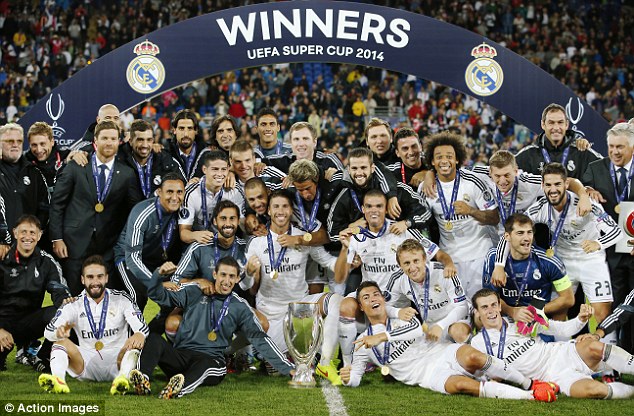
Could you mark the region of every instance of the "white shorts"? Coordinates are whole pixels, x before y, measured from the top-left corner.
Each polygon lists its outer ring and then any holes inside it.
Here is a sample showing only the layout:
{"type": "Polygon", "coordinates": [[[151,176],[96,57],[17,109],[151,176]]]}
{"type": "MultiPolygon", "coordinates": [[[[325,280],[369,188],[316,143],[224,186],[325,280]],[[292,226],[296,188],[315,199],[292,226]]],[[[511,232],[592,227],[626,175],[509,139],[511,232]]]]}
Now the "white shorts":
{"type": "Polygon", "coordinates": [[[554,343],[553,350],[550,357],[548,365],[542,367],[541,371],[537,378],[557,383],[560,387],[562,393],[570,397],[571,386],[577,381],[586,379],[591,380],[592,376],[595,372],[589,368],[578,354],[574,341],[563,343],[554,343]]]}
{"type": "Polygon", "coordinates": [[[477,259],[466,261],[458,261],[454,258],[454,263],[458,271],[458,277],[459,277],[466,295],[467,299],[471,300],[471,298],[478,290],[482,289],[482,276],[485,258],[477,259]]]}
{"type": "Polygon", "coordinates": [[[425,373],[423,380],[420,386],[444,394],[448,394],[445,388],[445,385],[448,379],[453,376],[465,376],[473,378],[473,375],[467,372],[458,362],[456,355],[459,348],[462,347],[462,344],[453,344],[449,345],[443,344],[439,344],[433,351],[425,354],[425,360],[428,364],[428,369],[425,373]]]}
{"type": "Polygon", "coordinates": [[[80,353],[84,362],[84,369],[81,374],[76,374],[69,367],[67,371],[72,377],[82,381],[112,381],[117,375],[119,371],[117,363],[117,359],[121,349],[105,349],[98,352],[93,348],[78,347],[80,353]]]}
{"type": "Polygon", "coordinates": [[[320,265],[309,256],[306,267],[305,279],[308,285],[315,284],[329,285],[329,292],[337,293],[343,296],[345,292],[346,283],[335,283],[334,272],[333,271],[320,265]]]}
{"type": "Polygon", "coordinates": [[[572,284],[572,288],[573,292],[577,290],[578,285],[581,284],[583,291],[585,295],[591,303],[608,302],[613,302],[613,296],[609,270],[605,259],[589,258],[591,259],[560,257],[564,263],[567,271],[568,276],[572,284]]]}
{"type": "MultiPolygon", "coordinates": [[[[269,321],[269,328],[266,334],[272,339],[282,352],[287,352],[288,350],[284,336],[283,327],[284,323],[284,319],[285,313],[280,316],[279,314],[272,318],[266,317],[269,321]]],[[[308,302],[315,303],[319,302],[320,298],[326,294],[324,293],[319,293],[317,294],[307,295],[302,298],[299,302],[308,302]]],[[[267,314],[263,312],[266,315],[267,314]]]]}

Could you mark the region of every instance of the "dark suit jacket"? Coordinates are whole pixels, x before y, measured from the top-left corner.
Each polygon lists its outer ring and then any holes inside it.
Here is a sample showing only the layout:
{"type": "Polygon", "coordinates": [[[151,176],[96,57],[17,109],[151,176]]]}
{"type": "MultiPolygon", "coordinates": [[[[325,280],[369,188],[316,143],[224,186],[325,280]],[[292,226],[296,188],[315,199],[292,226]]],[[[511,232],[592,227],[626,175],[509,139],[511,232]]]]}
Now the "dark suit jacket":
{"type": "Polygon", "coordinates": [[[140,192],[134,171],[119,161],[115,161],[113,168],[113,175],[111,187],[103,203],[105,208],[103,212],[97,213],[94,208],[97,203],[96,185],[92,175],[91,163],[83,167],[73,162],[69,163],[58,177],[51,203],[49,233],[51,240],[63,239],[68,249],[69,258],[82,258],[95,232],[96,252],[102,254],[114,246],[132,208],[140,199],[140,192]]]}
{"type": "MultiPolygon", "coordinates": [[[[610,159],[607,157],[593,162],[589,164],[582,178],[582,183],[587,186],[590,186],[601,193],[603,197],[607,202],[603,203],[604,210],[618,223],[618,219],[619,215],[615,213],[614,209],[617,203],[614,185],[610,175],[610,159]]],[[[623,254],[615,253],[615,245],[606,250],[608,262],[611,268],[616,266],[620,260],[623,254]]],[[[627,201],[634,201],[634,193],[630,187],[629,192],[626,198],[627,201]]]]}

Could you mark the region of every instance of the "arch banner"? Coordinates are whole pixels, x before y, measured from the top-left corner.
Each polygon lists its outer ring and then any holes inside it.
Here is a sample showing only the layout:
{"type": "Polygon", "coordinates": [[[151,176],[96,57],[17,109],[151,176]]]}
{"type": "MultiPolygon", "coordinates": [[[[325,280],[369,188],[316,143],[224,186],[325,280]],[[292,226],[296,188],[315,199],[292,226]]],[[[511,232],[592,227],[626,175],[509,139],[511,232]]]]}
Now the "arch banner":
{"type": "Polygon", "coordinates": [[[595,143],[596,150],[605,154],[605,134],[609,126],[607,121],[561,82],[517,54],[473,32],[426,16],[374,5],[333,1],[295,1],[254,5],[214,12],[168,26],[120,47],[102,57],[70,78],[37,103],[19,122],[26,128],[36,121],[45,121],[52,125],[59,145],[70,145],[81,137],[86,127],[94,121],[99,107],[106,103],[114,103],[123,111],[166,91],[200,78],[241,68],[292,62],[335,62],[377,67],[412,75],[446,85],[470,95],[498,109],[535,132],[541,132],[540,121],[542,109],[554,101],[565,107],[573,128],[595,143]]]}

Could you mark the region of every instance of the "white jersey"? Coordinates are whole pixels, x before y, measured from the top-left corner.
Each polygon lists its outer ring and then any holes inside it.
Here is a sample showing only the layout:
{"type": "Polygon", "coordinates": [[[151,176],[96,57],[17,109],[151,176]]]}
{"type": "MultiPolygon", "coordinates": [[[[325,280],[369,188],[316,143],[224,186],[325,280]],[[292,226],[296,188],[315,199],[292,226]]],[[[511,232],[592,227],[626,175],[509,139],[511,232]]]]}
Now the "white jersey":
{"type": "Polygon", "coordinates": [[[407,239],[415,239],[421,242],[426,251],[427,258],[432,259],[439,250],[437,245],[424,237],[418,230],[410,229],[400,235],[389,232],[389,228],[394,222],[390,220],[386,220],[385,233],[379,237],[375,237],[378,233],[369,232],[376,238],[372,238],[360,233],[351,236],[347,256],[347,263],[351,265],[357,253],[362,260],[361,271],[363,281],[375,281],[383,291],[386,288],[390,275],[399,269],[396,257],[396,251],[399,245],[407,239]]]}
{"type": "Polygon", "coordinates": [[[55,316],[45,328],[44,336],[49,340],[54,342],[59,340],[56,335],[57,328],[71,322],[79,340],[79,347],[87,349],[95,349],[95,343],[100,340],[104,346],[104,350],[120,350],[126,341],[132,333],[141,332],[147,337],[149,330],[142,313],[133,302],[127,293],[121,291],[106,289],[109,298],[104,333],[100,339],[96,339],[88,319],[83,299],[87,299],[94,322],[95,328],[99,331],[102,312],[105,302],[105,298],[98,304],[83,290],[76,300],[60,307],[55,316]]]}
{"type": "MultiPolygon", "coordinates": [[[[452,375],[468,375],[467,371],[461,370],[455,359],[456,350],[462,345],[445,342],[430,342],[424,337],[420,323],[414,319],[409,322],[388,318],[390,328],[387,332],[389,346],[387,363],[385,363],[385,343],[379,344],[375,347],[369,349],[364,346],[354,352],[349,386],[358,386],[364,373],[367,363],[371,362],[377,365],[385,365],[389,367],[390,373],[395,379],[408,385],[416,385],[444,393],[444,385],[447,378],[452,375]]],[[[386,331],[386,326],[378,323],[362,333],[358,339],[369,334],[369,330],[375,335],[386,331]]]]}
{"type": "MultiPolygon", "coordinates": [[[[458,277],[448,278],[443,277],[444,266],[436,262],[432,262],[426,266],[429,273],[429,293],[426,323],[430,326],[439,325],[445,332],[451,324],[468,318],[469,312],[469,307],[463,287],[458,277]]],[[[386,289],[390,297],[397,297],[404,296],[417,305],[416,307],[422,320],[424,316],[425,294],[425,282],[417,283],[410,280],[402,270],[398,270],[391,276],[386,289]]]]}
{"type": "MultiPolygon", "coordinates": [[[[453,227],[450,231],[445,229],[445,225],[448,221],[444,218],[442,207],[439,196],[432,198],[425,197],[425,201],[431,209],[439,226],[440,238],[439,247],[449,254],[455,262],[484,259],[488,250],[493,244],[489,234],[490,227],[484,226],[471,216],[465,215],[453,215],[450,221],[453,227]]],[[[460,181],[456,201],[462,201],[479,210],[496,210],[497,206],[492,192],[479,176],[465,169],[460,169],[460,181]]],[[[454,184],[454,180],[450,182],[440,182],[447,206],[450,207],[454,184]]]]}
{"type": "MultiPolygon", "coordinates": [[[[259,259],[261,264],[260,275],[260,283],[256,299],[256,308],[263,313],[270,319],[278,319],[286,313],[289,302],[299,301],[308,294],[308,286],[305,275],[307,262],[309,256],[323,267],[334,271],[334,266],[336,262],[336,258],[325,251],[323,247],[314,247],[300,246],[296,248],[287,248],[278,270],[277,278],[273,279],[271,275],[272,270],[268,245],[267,236],[260,236],[252,239],[248,244],[246,256],[247,260],[256,255],[259,259]]],[[[278,235],[270,230],[274,249],[274,259],[277,259],[282,248],[277,241],[278,235]]],[[[291,225],[291,235],[303,235],[304,232],[291,225]]]]}
{"type": "MultiPolygon", "coordinates": [[[[622,236],[622,232],[616,223],[603,209],[599,203],[592,201],[592,211],[583,217],[577,215],[577,208],[579,201],[578,196],[568,192],[569,204],[564,224],[555,246],[555,252],[564,262],[581,257],[585,259],[605,259],[605,249],[615,244],[622,236]],[[585,253],[580,244],[585,240],[595,240],[601,244],[601,249],[589,254],[585,253]]],[[[559,220],[562,214],[552,207],[545,197],[531,206],[526,214],[536,223],[542,223],[548,225],[552,238],[554,234],[559,220]]]]}
{"type": "MultiPolygon", "coordinates": [[[[193,231],[204,230],[204,217],[202,207],[202,196],[201,187],[204,182],[204,175],[200,182],[188,186],[186,190],[185,196],[179,217],[178,225],[191,225],[193,231]]],[[[229,200],[237,205],[241,213],[244,211],[244,198],[240,190],[236,188],[229,190],[222,188],[216,193],[213,193],[205,188],[206,211],[208,230],[212,227],[213,212],[216,205],[220,200],[229,200]]]]}

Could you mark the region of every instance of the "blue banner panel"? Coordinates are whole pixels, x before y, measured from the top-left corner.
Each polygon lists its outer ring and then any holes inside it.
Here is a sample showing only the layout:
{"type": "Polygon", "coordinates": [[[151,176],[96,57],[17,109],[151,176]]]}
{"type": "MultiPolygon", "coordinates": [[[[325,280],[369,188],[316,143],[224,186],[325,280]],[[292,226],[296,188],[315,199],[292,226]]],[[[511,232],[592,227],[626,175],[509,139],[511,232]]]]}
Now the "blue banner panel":
{"type": "Polygon", "coordinates": [[[69,145],[80,138],[88,125],[94,121],[99,107],[106,103],[114,104],[123,111],[164,92],[197,79],[240,68],[291,62],[336,62],[378,67],[412,75],[446,85],[482,100],[536,132],[541,132],[540,121],[542,109],[552,102],[564,105],[574,128],[596,143],[596,149],[605,154],[605,134],[610,125],[583,100],[578,99],[575,93],[543,70],[511,51],[477,34],[456,26],[424,16],[385,7],[355,3],[324,1],[295,1],[247,6],[207,14],[160,29],[114,50],[79,72],[37,103],[19,122],[26,128],[36,121],[46,121],[54,126],[56,137],[60,145],[69,145]]]}

